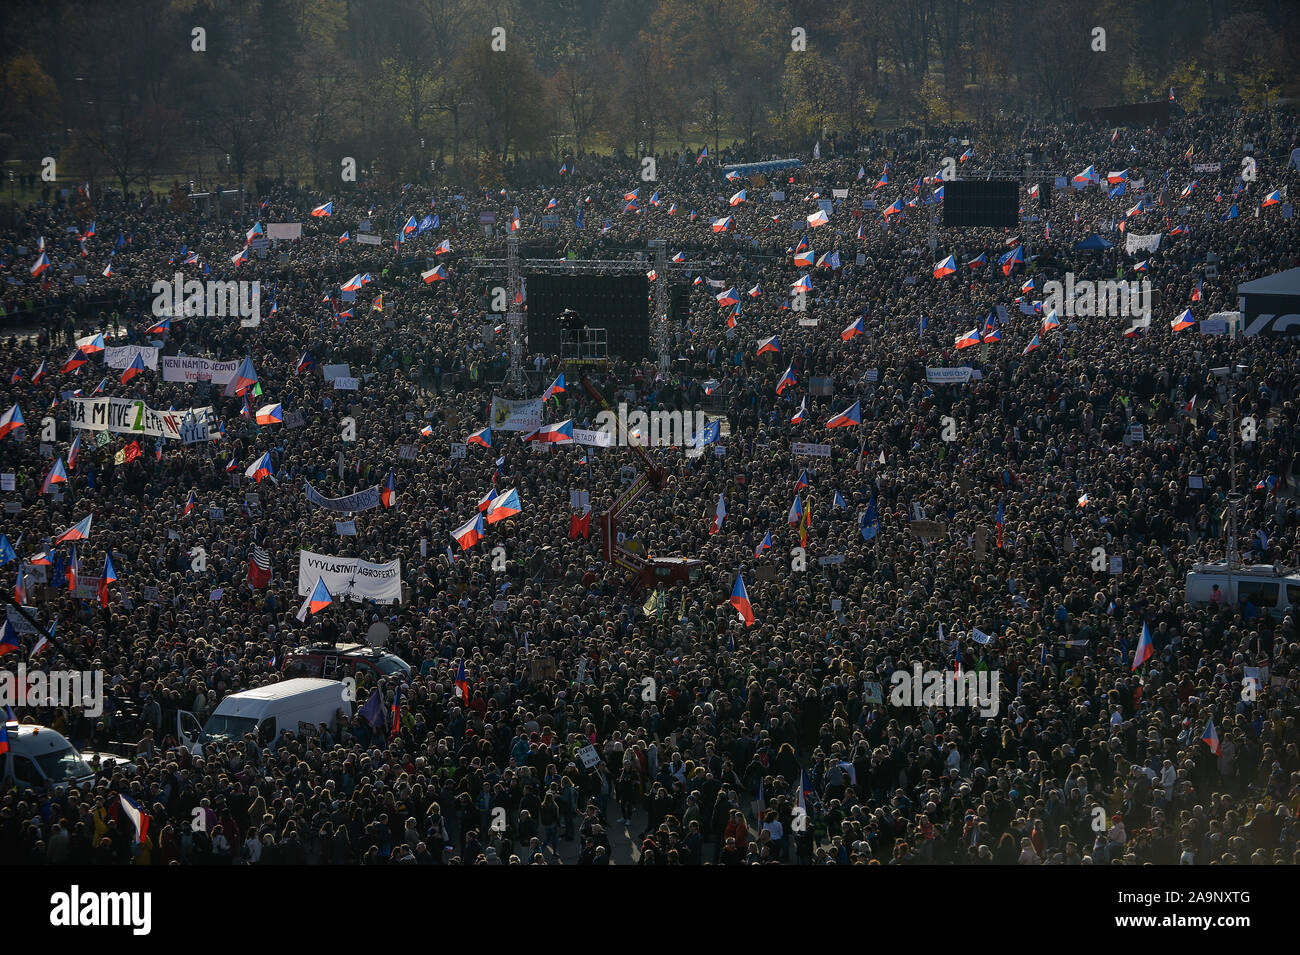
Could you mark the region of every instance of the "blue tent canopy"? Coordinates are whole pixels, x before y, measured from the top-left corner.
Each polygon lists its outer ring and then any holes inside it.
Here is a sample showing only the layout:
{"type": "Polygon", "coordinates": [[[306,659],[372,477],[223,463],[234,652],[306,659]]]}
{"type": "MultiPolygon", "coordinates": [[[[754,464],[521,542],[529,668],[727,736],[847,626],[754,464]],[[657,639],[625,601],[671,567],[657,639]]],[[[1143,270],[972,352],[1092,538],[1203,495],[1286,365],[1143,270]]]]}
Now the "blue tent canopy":
{"type": "Polygon", "coordinates": [[[1113,248],[1113,244],[1109,242],[1096,233],[1095,232],[1074,246],[1075,251],[1103,250],[1113,248]]]}
{"type": "Polygon", "coordinates": [[[802,163],[797,159],[783,159],[763,162],[729,165],[722,167],[723,176],[733,171],[744,177],[756,175],[763,175],[801,167],[802,163]]]}

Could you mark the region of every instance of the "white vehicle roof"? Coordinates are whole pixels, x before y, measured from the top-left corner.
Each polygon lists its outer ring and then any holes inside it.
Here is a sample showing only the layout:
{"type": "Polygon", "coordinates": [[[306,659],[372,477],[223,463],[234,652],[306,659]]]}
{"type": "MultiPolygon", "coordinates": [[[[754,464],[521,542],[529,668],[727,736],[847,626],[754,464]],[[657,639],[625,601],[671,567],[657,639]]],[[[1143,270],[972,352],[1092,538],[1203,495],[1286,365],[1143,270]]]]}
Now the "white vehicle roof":
{"type": "Polygon", "coordinates": [[[225,716],[243,716],[259,718],[269,711],[274,711],[276,702],[292,698],[318,699],[335,696],[342,698],[345,684],[340,681],[317,678],[297,678],[228,695],[219,703],[214,713],[225,716]]]}
{"type": "Polygon", "coordinates": [[[71,743],[59,732],[47,727],[25,724],[18,724],[15,733],[14,724],[10,723],[7,727],[10,743],[10,751],[28,757],[33,757],[55,752],[61,752],[72,747],[71,743]]]}

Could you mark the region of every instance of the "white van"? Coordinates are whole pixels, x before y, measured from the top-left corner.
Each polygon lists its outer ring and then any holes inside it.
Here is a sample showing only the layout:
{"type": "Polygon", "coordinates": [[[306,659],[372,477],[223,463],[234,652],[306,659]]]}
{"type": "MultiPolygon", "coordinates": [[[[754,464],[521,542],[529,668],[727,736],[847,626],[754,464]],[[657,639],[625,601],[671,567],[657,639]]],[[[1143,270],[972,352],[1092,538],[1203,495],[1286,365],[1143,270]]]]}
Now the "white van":
{"type": "MultiPolygon", "coordinates": [[[[71,784],[81,788],[94,782],[95,770],[87,758],[96,754],[82,754],[59,732],[44,726],[8,722],[5,727],[8,740],[8,752],[0,755],[0,788],[7,789],[14,785],[24,789],[29,787],[39,792],[48,788],[61,789],[71,784]]],[[[114,760],[117,768],[133,773],[135,765],[111,754],[98,757],[104,768],[108,769],[107,760],[114,760]]]]}
{"type": "Polygon", "coordinates": [[[203,744],[237,742],[249,733],[256,733],[260,747],[272,747],[282,732],[298,733],[307,729],[317,729],[322,722],[334,730],[339,727],[341,710],[346,720],[352,716],[351,687],[345,682],[315,678],[297,678],[232,694],[222,699],[200,732],[197,719],[188,710],[178,713],[178,739],[194,753],[201,755],[203,744]]]}
{"type": "Polygon", "coordinates": [[[1300,574],[1279,565],[1262,565],[1234,566],[1229,587],[1226,561],[1194,565],[1185,582],[1186,602],[1195,605],[1203,605],[1210,602],[1214,586],[1218,585],[1224,600],[1234,603],[1246,596],[1263,611],[1273,616],[1281,617],[1300,605],[1300,574]]]}

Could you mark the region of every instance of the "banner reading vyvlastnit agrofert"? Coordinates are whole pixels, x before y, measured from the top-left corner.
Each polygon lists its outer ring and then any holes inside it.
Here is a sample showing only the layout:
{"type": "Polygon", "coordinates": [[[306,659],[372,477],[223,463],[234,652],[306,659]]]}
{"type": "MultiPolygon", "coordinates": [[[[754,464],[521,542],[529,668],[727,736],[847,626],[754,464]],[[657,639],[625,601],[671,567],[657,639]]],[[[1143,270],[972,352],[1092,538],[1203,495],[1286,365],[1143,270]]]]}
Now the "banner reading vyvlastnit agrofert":
{"type": "Polygon", "coordinates": [[[326,587],[335,598],[347,597],[355,601],[372,600],[378,603],[395,603],[401,600],[401,576],[400,559],[384,563],[373,563],[356,558],[327,556],[303,550],[299,554],[298,596],[305,596],[312,592],[318,579],[323,579],[326,587]]]}

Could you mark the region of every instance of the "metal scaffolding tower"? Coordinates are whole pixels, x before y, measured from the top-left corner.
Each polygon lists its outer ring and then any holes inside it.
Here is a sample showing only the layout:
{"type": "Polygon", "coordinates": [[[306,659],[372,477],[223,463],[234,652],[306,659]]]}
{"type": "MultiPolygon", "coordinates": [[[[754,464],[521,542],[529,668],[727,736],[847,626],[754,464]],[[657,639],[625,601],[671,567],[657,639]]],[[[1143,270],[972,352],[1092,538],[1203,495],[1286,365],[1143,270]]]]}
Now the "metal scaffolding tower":
{"type": "Polygon", "coordinates": [[[653,341],[658,360],[659,375],[666,379],[671,368],[671,333],[669,328],[667,282],[666,239],[654,239],[649,244],[655,249],[654,316],[654,330],[653,341]]]}
{"type": "Polygon", "coordinates": [[[507,319],[509,334],[509,355],[510,361],[506,381],[507,387],[522,396],[525,386],[525,378],[523,364],[523,354],[524,316],[521,309],[522,291],[522,284],[519,253],[519,240],[517,234],[510,234],[507,239],[507,280],[509,301],[507,319]]]}

